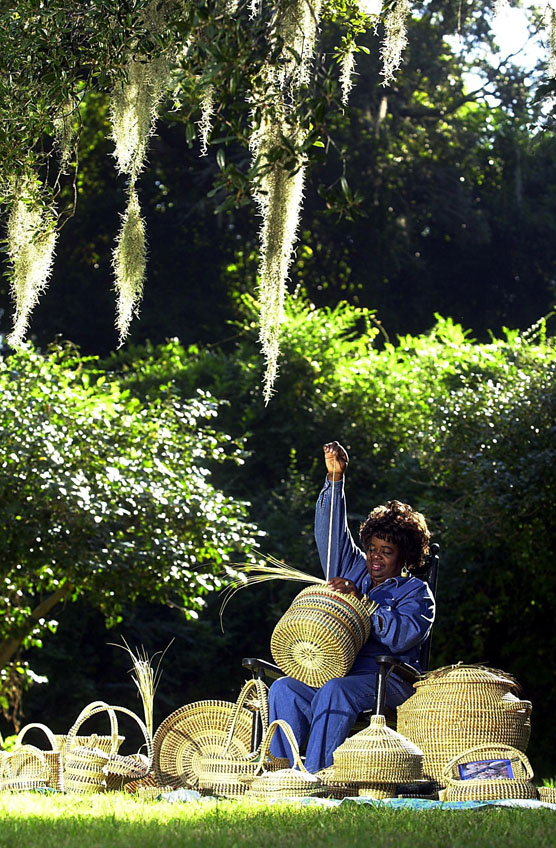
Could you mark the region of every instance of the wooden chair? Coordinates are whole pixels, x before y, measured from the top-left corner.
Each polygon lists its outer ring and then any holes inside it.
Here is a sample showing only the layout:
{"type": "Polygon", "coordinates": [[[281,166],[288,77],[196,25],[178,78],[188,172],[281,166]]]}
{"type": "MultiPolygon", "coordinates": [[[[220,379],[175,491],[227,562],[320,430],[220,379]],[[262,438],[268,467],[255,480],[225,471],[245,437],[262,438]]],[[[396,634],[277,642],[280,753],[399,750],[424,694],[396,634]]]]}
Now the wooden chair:
{"type": "MultiPolygon", "coordinates": [[[[414,683],[420,678],[421,674],[429,669],[432,630],[421,645],[419,660],[421,671],[391,655],[380,655],[375,658],[378,666],[375,704],[373,708],[362,713],[358,718],[358,722],[369,718],[371,714],[385,714],[385,709],[388,681],[392,672],[407,682],[414,683]]],[[[425,581],[429,586],[433,595],[436,596],[440,546],[435,543],[430,546],[430,552],[421,570],[411,572],[416,576],[425,581]]],[[[243,667],[249,670],[254,677],[264,680],[271,679],[277,679],[284,676],[281,670],[274,664],[258,658],[249,657],[242,660],[243,667]]],[[[259,713],[255,711],[253,724],[252,743],[252,750],[256,750],[261,741],[262,731],[262,726],[259,713]]]]}

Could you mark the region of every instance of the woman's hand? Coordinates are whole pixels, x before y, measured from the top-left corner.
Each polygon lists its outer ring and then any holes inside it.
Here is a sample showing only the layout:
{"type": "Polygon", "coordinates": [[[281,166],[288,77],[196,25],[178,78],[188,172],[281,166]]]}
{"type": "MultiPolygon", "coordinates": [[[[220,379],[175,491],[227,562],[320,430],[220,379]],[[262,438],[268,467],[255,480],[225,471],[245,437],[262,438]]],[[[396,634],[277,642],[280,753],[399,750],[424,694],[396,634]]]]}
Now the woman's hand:
{"type": "Polygon", "coordinates": [[[353,581],[340,577],[334,577],[328,581],[327,585],[335,591],[339,593],[354,595],[360,599],[364,596],[357,589],[353,581]]]}
{"type": "Polygon", "coordinates": [[[340,480],[343,476],[349,460],[347,452],[337,441],[333,441],[323,446],[325,462],[328,473],[328,479],[336,481],[340,480]]]}

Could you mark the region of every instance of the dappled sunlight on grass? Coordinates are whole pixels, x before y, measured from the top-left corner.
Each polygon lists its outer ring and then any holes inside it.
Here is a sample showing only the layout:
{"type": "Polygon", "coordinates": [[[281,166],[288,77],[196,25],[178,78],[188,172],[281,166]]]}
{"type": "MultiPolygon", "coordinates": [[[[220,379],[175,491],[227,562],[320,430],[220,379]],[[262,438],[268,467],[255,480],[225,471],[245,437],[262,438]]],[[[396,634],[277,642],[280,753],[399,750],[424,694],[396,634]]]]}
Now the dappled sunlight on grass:
{"type": "Polygon", "coordinates": [[[487,844],[492,848],[521,848],[524,842],[556,847],[556,812],[548,809],[529,810],[490,808],[477,811],[414,811],[345,804],[338,807],[303,807],[294,803],[270,805],[263,802],[202,800],[198,802],[176,803],[143,800],[117,793],[87,797],[79,796],[0,793],[0,848],[68,848],[73,845],[82,848],[132,848],[160,848],[165,845],[216,848],[268,848],[280,847],[299,848],[314,844],[333,847],[368,848],[371,840],[374,848],[424,848],[444,844],[457,848],[487,844]]]}

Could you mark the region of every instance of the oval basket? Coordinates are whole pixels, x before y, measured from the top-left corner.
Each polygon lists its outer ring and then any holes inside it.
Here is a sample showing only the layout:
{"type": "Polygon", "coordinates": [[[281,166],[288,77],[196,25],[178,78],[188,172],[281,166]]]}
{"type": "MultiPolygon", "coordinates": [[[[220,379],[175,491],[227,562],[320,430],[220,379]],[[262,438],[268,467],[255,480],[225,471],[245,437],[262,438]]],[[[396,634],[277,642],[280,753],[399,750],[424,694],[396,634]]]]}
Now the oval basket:
{"type": "Polygon", "coordinates": [[[278,719],[270,724],[261,745],[261,757],[253,779],[249,778],[248,797],[264,800],[278,800],[282,798],[296,798],[326,794],[326,789],[317,775],[310,774],[305,767],[301,759],[297,743],[290,725],[286,722],[278,719]],[[275,770],[268,770],[266,761],[270,751],[270,744],[274,734],[280,727],[292,751],[294,767],[283,768],[275,770]]]}
{"type": "Polygon", "coordinates": [[[537,799],[537,789],[532,783],[533,771],[529,762],[524,753],[511,746],[496,744],[484,744],[468,749],[452,759],[444,768],[443,777],[446,787],[442,795],[442,800],[447,801],[521,799],[537,799]],[[494,760],[509,760],[514,777],[502,778],[462,779],[458,767],[469,763],[494,760]]]}
{"type": "Polygon", "coordinates": [[[323,585],[306,587],[296,597],[289,608],[276,625],[271,638],[271,652],[275,661],[284,673],[310,686],[320,687],[331,679],[345,676],[351,668],[357,654],[370,635],[370,616],[367,604],[352,595],[341,594],[323,585]]]}

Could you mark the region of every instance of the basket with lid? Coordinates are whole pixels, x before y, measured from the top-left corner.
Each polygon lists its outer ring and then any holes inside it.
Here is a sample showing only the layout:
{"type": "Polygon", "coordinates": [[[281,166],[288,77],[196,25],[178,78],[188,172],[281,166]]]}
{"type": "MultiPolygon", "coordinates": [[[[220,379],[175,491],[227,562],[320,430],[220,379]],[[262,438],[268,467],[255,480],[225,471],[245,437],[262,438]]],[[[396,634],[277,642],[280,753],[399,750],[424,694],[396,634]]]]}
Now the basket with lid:
{"type": "Polygon", "coordinates": [[[511,746],[525,752],[531,731],[530,718],[532,706],[530,701],[522,700],[515,694],[520,690],[517,681],[507,673],[494,669],[460,664],[435,670],[413,685],[417,692],[398,708],[398,731],[409,738],[424,751],[424,774],[443,784],[443,767],[462,751],[485,743],[498,743],[511,746]]]}

